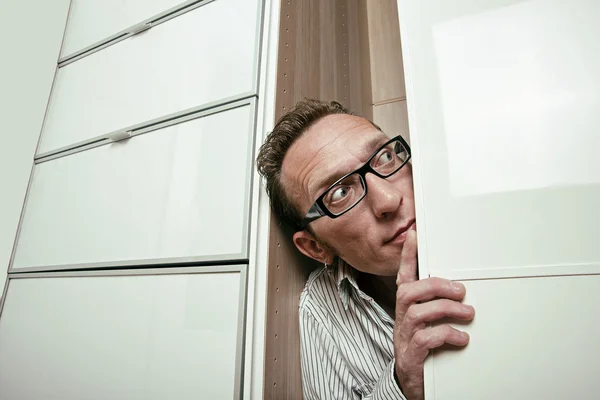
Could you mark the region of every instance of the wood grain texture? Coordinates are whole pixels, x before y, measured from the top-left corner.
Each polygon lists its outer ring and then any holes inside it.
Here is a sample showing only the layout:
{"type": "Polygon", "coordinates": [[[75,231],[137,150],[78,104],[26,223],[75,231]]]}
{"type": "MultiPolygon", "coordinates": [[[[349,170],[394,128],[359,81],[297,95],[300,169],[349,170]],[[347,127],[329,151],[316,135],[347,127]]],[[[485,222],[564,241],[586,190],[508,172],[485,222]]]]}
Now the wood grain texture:
{"type": "MultiPolygon", "coordinates": [[[[362,81],[370,76],[362,70],[364,62],[369,56],[358,43],[369,39],[360,39],[359,22],[363,17],[363,31],[366,35],[366,15],[359,15],[359,0],[281,0],[281,12],[276,97],[276,119],[280,118],[298,101],[307,97],[338,101],[359,114],[363,113],[365,87],[362,81]]],[[[275,216],[271,214],[267,292],[267,310],[264,385],[264,399],[302,399],[299,342],[298,307],[299,298],[309,273],[319,265],[299,253],[291,241],[292,232],[279,222],[275,216]]]]}
{"type": "Polygon", "coordinates": [[[373,121],[382,128],[382,129],[389,137],[394,137],[400,134],[410,143],[410,139],[406,100],[399,100],[396,101],[374,106],[373,109],[374,116],[373,121]]]}
{"type": "Polygon", "coordinates": [[[372,82],[373,104],[395,98],[404,98],[406,94],[405,89],[398,13],[396,0],[365,0],[367,8],[369,39],[370,63],[372,82]]]}
{"type": "Polygon", "coordinates": [[[367,14],[367,0],[357,0],[355,1],[350,1],[348,7],[348,13],[349,23],[352,28],[349,34],[350,79],[351,101],[350,105],[351,109],[369,120],[373,120],[373,99],[371,79],[371,75],[368,21],[367,14]],[[360,101],[360,106],[355,103],[360,101]]]}

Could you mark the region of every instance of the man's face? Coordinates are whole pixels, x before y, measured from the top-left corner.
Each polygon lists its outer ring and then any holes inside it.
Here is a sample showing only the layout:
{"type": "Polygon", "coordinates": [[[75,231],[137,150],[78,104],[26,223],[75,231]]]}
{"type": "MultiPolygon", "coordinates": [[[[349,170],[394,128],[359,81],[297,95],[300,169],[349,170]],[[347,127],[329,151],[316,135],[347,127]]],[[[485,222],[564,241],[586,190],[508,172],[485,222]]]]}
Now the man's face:
{"type": "MultiPolygon", "coordinates": [[[[326,216],[312,222],[311,226],[317,237],[327,244],[330,253],[338,255],[355,268],[364,272],[384,276],[396,276],[407,229],[415,229],[415,214],[412,175],[412,167],[408,164],[385,180],[370,173],[366,175],[367,195],[358,205],[338,218],[332,219],[326,216]]],[[[363,165],[375,151],[390,139],[363,118],[342,114],[327,116],[319,120],[304,133],[287,152],[282,165],[282,183],[302,214],[306,213],[315,200],[337,179],[363,165]]],[[[296,245],[302,248],[295,236],[296,245]]]]}

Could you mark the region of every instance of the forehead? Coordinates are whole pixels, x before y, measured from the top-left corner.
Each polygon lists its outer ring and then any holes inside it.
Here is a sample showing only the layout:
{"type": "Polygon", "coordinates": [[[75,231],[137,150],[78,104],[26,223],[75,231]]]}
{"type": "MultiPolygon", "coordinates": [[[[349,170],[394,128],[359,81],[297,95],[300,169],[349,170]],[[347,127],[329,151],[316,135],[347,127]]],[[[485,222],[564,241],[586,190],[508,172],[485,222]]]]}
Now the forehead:
{"type": "Polygon", "coordinates": [[[282,180],[288,194],[303,208],[307,209],[317,196],[330,184],[336,179],[358,167],[381,145],[389,139],[380,131],[364,118],[343,114],[336,114],[324,117],[319,120],[308,129],[302,135],[289,149],[283,161],[282,170],[282,180]]]}

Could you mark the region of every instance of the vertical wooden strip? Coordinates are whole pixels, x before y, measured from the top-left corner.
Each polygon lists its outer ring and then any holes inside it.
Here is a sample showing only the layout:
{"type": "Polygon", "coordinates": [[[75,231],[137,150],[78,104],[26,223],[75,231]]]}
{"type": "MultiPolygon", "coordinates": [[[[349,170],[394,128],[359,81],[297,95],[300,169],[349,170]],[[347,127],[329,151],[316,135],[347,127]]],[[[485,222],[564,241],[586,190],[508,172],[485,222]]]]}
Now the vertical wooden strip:
{"type": "MultiPolygon", "coordinates": [[[[363,85],[361,73],[362,69],[361,61],[364,50],[361,46],[360,40],[359,19],[359,0],[346,0],[347,28],[343,33],[343,37],[346,41],[348,52],[348,77],[349,101],[347,105],[350,109],[360,115],[365,116],[363,85]]],[[[366,75],[369,82],[370,89],[370,76],[366,75]]],[[[364,16],[365,22],[366,25],[366,16],[364,16]]],[[[368,48],[366,53],[368,57],[368,48]]],[[[367,118],[371,118],[368,114],[367,118]]]]}
{"type": "Polygon", "coordinates": [[[349,59],[348,36],[347,32],[348,28],[348,8],[347,6],[348,0],[334,0],[336,6],[335,13],[332,19],[336,27],[336,31],[333,36],[333,46],[337,55],[338,63],[336,70],[336,84],[337,88],[336,93],[337,100],[342,103],[345,107],[349,108],[350,101],[349,78],[349,59]]]}
{"type": "Polygon", "coordinates": [[[372,1],[366,0],[368,23],[368,36],[370,52],[372,84],[373,104],[395,98],[405,98],[403,66],[399,28],[399,21],[396,0],[382,0],[372,1]]]}
{"type": "Polygon", "coordinates": [[[350,40],[350,74],[351,96],[352,101],[360,102],[361,107],[360,112],[356,106],[354,109],[367,119],[373,120],[373,101],[371,75],[371,66],[369,36],[368,24],[367,5],[368,0],[353,0],[349,2],[351,7],[349,11],[350,24],[349,28],[350,40]]]}
{"type": "Polygon", "coordinates": [[[319,14],[322,22],[319,27],[315,28],[320,30],[319,51],[319,65],[320,75],[318,93],[315,97],[324,100],[335,100],[336,86],[331,84],[336,80],[337,62],[337,55],[331,51],[335,44],[333,41],[337,30],[335,24],[331,23],[335,18],[335,1],[328,0],[319,2],[320,9],[319,14]]]}
{"type": "MultiPolygon", "coordinates": [[[[298,329],[288,328],[298,324],[294,306],[294,294],[300,292],[306,277],[301,264],[293,256],[293,249],[276,217],[272,213],[270,221],[267,293],[265,362],[264,381],[264,399],[301,398],[301,376],[300,371],[299,336],[298,329]]],[[[277,120],[288,111],[296,101],[295,97],[295,86],[301,86],[301,82],[295,83],[299,78],[295,72],[298,68],[296,54],[298,33],[303,34],[298,16],[302,3],[289,0],[282,0],[280,15],[280,36],[279,40],[275,116],[277,120]]]]}
{"type": "MultiPolygon", "coordinates": [[[[363,100],[360,94],[364,87],[350,86],[351,75],[359,82],[363,75],[361,60],[365,58],[350,50],[351,44],[364,40],[357,36],[358,12],[357,0],[281,0],[281,12],[276,97],[276,119],[280,118],[298,101],[307,97],[318,98],[322,100],[337,100],[359,112],[363,100]]],[[[291,240],[293,232],[280,223],[275,216],[271,215],[269,246],[264,391],[264,399],[302,399],[299,341],[298,305],[300,295],[310,271],[314,270],[318,265],[298,252],[291,240]]]]}

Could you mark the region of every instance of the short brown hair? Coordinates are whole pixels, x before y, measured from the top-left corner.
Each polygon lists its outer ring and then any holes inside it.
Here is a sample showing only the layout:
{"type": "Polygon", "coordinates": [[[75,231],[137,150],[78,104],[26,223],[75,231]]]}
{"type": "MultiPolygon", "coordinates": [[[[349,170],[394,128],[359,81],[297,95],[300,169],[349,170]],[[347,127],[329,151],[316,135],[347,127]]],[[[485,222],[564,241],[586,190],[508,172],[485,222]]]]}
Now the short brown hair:
{"type": "Polygon", "coordinates": [[[328,102],[312,99],[306,99],[299,102],[277,122],[273,130],[267,137],[260,149],[257,159],[257,167],[259,174],[266,180],[266,191],[269,196],[272,209],[281,221],[288,223],[297,230],[301,229],[301,221],[303,217],[286,192],[281,181],[281,175],[283,159],[291,146],[306,130],[320,119],[326,116],[336,114],[345,114],[354,115],[338,102],[332,101],[328,102]]]}

